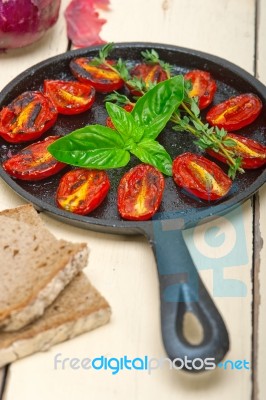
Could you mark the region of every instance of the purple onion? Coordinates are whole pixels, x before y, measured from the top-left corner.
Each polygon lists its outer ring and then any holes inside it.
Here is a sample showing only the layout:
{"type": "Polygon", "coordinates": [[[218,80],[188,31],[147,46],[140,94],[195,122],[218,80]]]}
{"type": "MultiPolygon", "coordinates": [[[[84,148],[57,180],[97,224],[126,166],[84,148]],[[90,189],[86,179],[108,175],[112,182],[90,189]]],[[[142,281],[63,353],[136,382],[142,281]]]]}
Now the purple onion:
{"type": "Polygon", "coordinates": [[[61,0],[0,0],[0,49],[17,48],[31,44],[41,38],[46,31],[57,22],[61,0]]]}

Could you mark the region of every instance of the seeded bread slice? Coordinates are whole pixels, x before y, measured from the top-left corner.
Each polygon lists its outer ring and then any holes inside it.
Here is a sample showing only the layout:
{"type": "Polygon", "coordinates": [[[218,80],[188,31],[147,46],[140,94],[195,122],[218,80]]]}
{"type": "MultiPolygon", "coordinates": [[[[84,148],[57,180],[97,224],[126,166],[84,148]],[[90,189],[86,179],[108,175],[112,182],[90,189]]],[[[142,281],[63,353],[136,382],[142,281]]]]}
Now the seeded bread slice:
{"type": "Polygon", "coordinates": [[[42,317],[16,332],[12,332],[0,333],[0,368],[9,363],[39,351],[45,351],[54,345],[96,328],[108,322],[110,318],[111,311],[108,303],[90,283],[84,273],[80,272],[67,287],[58,297],[53,304],[48,307],[42,317]]]}
{"type": "Polygon", "coordinates": [[[12,331],[20,329],[44,313],[45,308],[49,306],[79,271],[87,265],[88,253],[87,245],[83,243],[72,243],[57,239],[46,229],[35,209],[23,206],[11,211],[2,212],[0,216],[0,255],[1,259],[0,268],[0,330],[5,331],[12,331]]]}

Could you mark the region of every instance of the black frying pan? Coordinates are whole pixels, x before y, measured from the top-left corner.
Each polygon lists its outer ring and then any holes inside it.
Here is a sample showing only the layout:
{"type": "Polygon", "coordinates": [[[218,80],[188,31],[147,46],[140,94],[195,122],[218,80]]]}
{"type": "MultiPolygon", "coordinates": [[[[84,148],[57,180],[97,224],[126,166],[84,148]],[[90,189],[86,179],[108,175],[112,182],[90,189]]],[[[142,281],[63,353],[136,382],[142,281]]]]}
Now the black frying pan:
{"type": "MultiPolygon", "coordinates": [[[[133,158],[126,168],[108,171],[112,184],[112,189],[104,203],[89,216],[80,216],[60,210],[55,205],[54,196],[60,178],[65,171],[38,183],[14,181],[0,168],[0,175],[16,192],[39,209],[47,212],[67,223],[98,231],[122,234],[144,234],[152,246],[157,263],[160,286],[162,335],[166,351],[171,359],[179,358],[193,360],[197,358],[215,358],[216,364],[224,357],[230,345],[226,328],[220,315],[202,282],[188,252],[182,236],[182,230],[226,212],[252,196],[266,180],[266,169],[260,169],[247,172],[236,179],[230,192],[223,200],[210,203],[198,200],[188,195],[174,184],[172,178],[166,178],[166,187],[161,207],[153,221],[145,222],[122,221],[117,212],[116,201],[116,190],[119,180],[125,171],[140,162],[133,158]],[[183,318],[186,311],[191,311],[200,320],[204,333],[204,340],[198,345],[191,345],[183,335],[183,318]]],[[[247,92],[254,92],[263,100],[264,110],[260,117],[250,126],[240,132],[265,144],[265,135],[266,125],[265,116],[266,88],[251,75],[234,65],[220,58],[199,52],[173,46],[147,43],[126,43],[117,44],[113,53],[114,58],[120,57],[136,64],[141,58],[140,51],[155,48],[162,59],[174,65],[176,73],[183,73],[192,69],[203,69],[209,71],[219,84],[214,103],[218,103],[231,96],[247,92]]],[[[99,47],[73,51],[54,57],[28,69],[5,87],[0,95],[0,107],[7,104],[23,91],[42,88],[43,79],[70,79],[69,62],[73,57],[98,54],[99,47]]],[[[99,94],[91,111],[77,116],[60,116],[56,124],[47,134],[66,134],[86,124],[100,123],[104,124],[107,115],[103,103],[104,96],[99,94]]],[[[199,153],[189,133],[174,133],[169,125],[159,139],[173,157],[186,151],[199,153]]],[[[8,144],[1,140],[0,145],[1,162],[24,146],[8,144]]],[[[192,371],[199,371],[202,362],[197,361],[192,371]]]]}

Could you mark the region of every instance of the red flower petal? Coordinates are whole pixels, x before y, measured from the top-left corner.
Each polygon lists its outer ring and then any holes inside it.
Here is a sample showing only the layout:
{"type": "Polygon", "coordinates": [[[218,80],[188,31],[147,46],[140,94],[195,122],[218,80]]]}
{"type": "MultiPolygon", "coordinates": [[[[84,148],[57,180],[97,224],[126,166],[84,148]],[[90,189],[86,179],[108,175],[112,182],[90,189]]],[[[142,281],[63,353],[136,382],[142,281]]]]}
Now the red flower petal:
{"type": "Polygon", "coordinates": [[[98,9],[99,8],[105,10],[109,10],[110,1],[108,0],[94,0],[94,2],[98,9]]]}
{"type": "Polygon", "coordinates": [[[85,47],[97,44],[106,43],[99,36],[102,26],[107,20],[99,18],[99,15],[95,8],[96,7],[104,9],[107,9],[109,4],[109,0],[72,0],[67,8],[65,12],[65,16],[67,24],[67,34],[73,45],[77,47],[85,47]]]}

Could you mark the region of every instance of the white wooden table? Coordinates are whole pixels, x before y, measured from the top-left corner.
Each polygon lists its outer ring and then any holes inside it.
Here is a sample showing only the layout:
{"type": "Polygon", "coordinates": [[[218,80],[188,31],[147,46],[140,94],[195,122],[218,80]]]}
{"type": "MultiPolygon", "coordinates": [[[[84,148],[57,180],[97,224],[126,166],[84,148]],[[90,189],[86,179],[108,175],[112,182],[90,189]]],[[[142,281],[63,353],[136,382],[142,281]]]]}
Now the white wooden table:
{"type": "MultiPolygon", "coordinates": [[[[265,225],[266,209],[266,187],[264,186],[256,197],[248,201],[232,215],[225,216],[224,221],[212,222],[212,227],[219,228],[225,239],[215,250],[206,244],[205,235],[210,227],[204,226],[186,234],[187,242],[204,281],[222,314],[230,333],[231,349],[225,358],[233,360],[247,360],[252,362],[252,370],[223,370],[218,368],[210,373],[190,375],[165,368],[154,371],[151,375],[138,371],[113,375],[108,370],[97,373],[70,370],[56,371],[53,364],[55,354],[61,353],[68,357],[98,356],[102,354],[115,357],[126,355],[133,357],[146,355],[159,358],[165,356],[160,335],[158,288],[155,263],[151,249],[145,239],[101,234],[69,226],[43,214],[42,216],[50,230],[58,237],[76,241],[87,241],[91,251],[90,261],[86,272],[92,282],[108,299],[113,309],[113,315],[111,323],[90,333],[55,347],[49,352],[34,355],[13,364],[7,371],[0,371],[0,386],[3,381],[5,400],[90,399],[128,400],[159,399],[207,399],[214,400],[227,399],[242,400],[257,399],[264,400],[266,396],[265,371],[266,349],[264,342],[266,331],[266,272],[264,264],[266,260],[266,229],[265,225]],[[230,268],[224,268],[224,278],[238,280],[245,286],[246,295],[229,296],[215,296],[214,269],[204,269],[201,258],[196,257],[196,250],[209,257],[218,260],[220,254],[228,254],[228,241],[237,229],[242,229],[242,241],[232,256],[230,268]]],[[[111,10],[104,14],[108,21],[102,31],[102,39],[116,42],[139,41],[167,43],[203,51],[222,57],[240,66],[266,84],[266,53],[265,38],[266,0],[145,0],[111,0],[111,10]]],[[[65,32],[65,23],[62,13],[69,1],[63,0],[60,19],[55,27],[39,42],[27,48],[0,54],[0,89],[19,73],[28,67],[46,58],[66,51],[68,44],[65,32]]],[[[4,183],[0,181],[0,209],[14,207],[25,202],[4,183]]]]}

